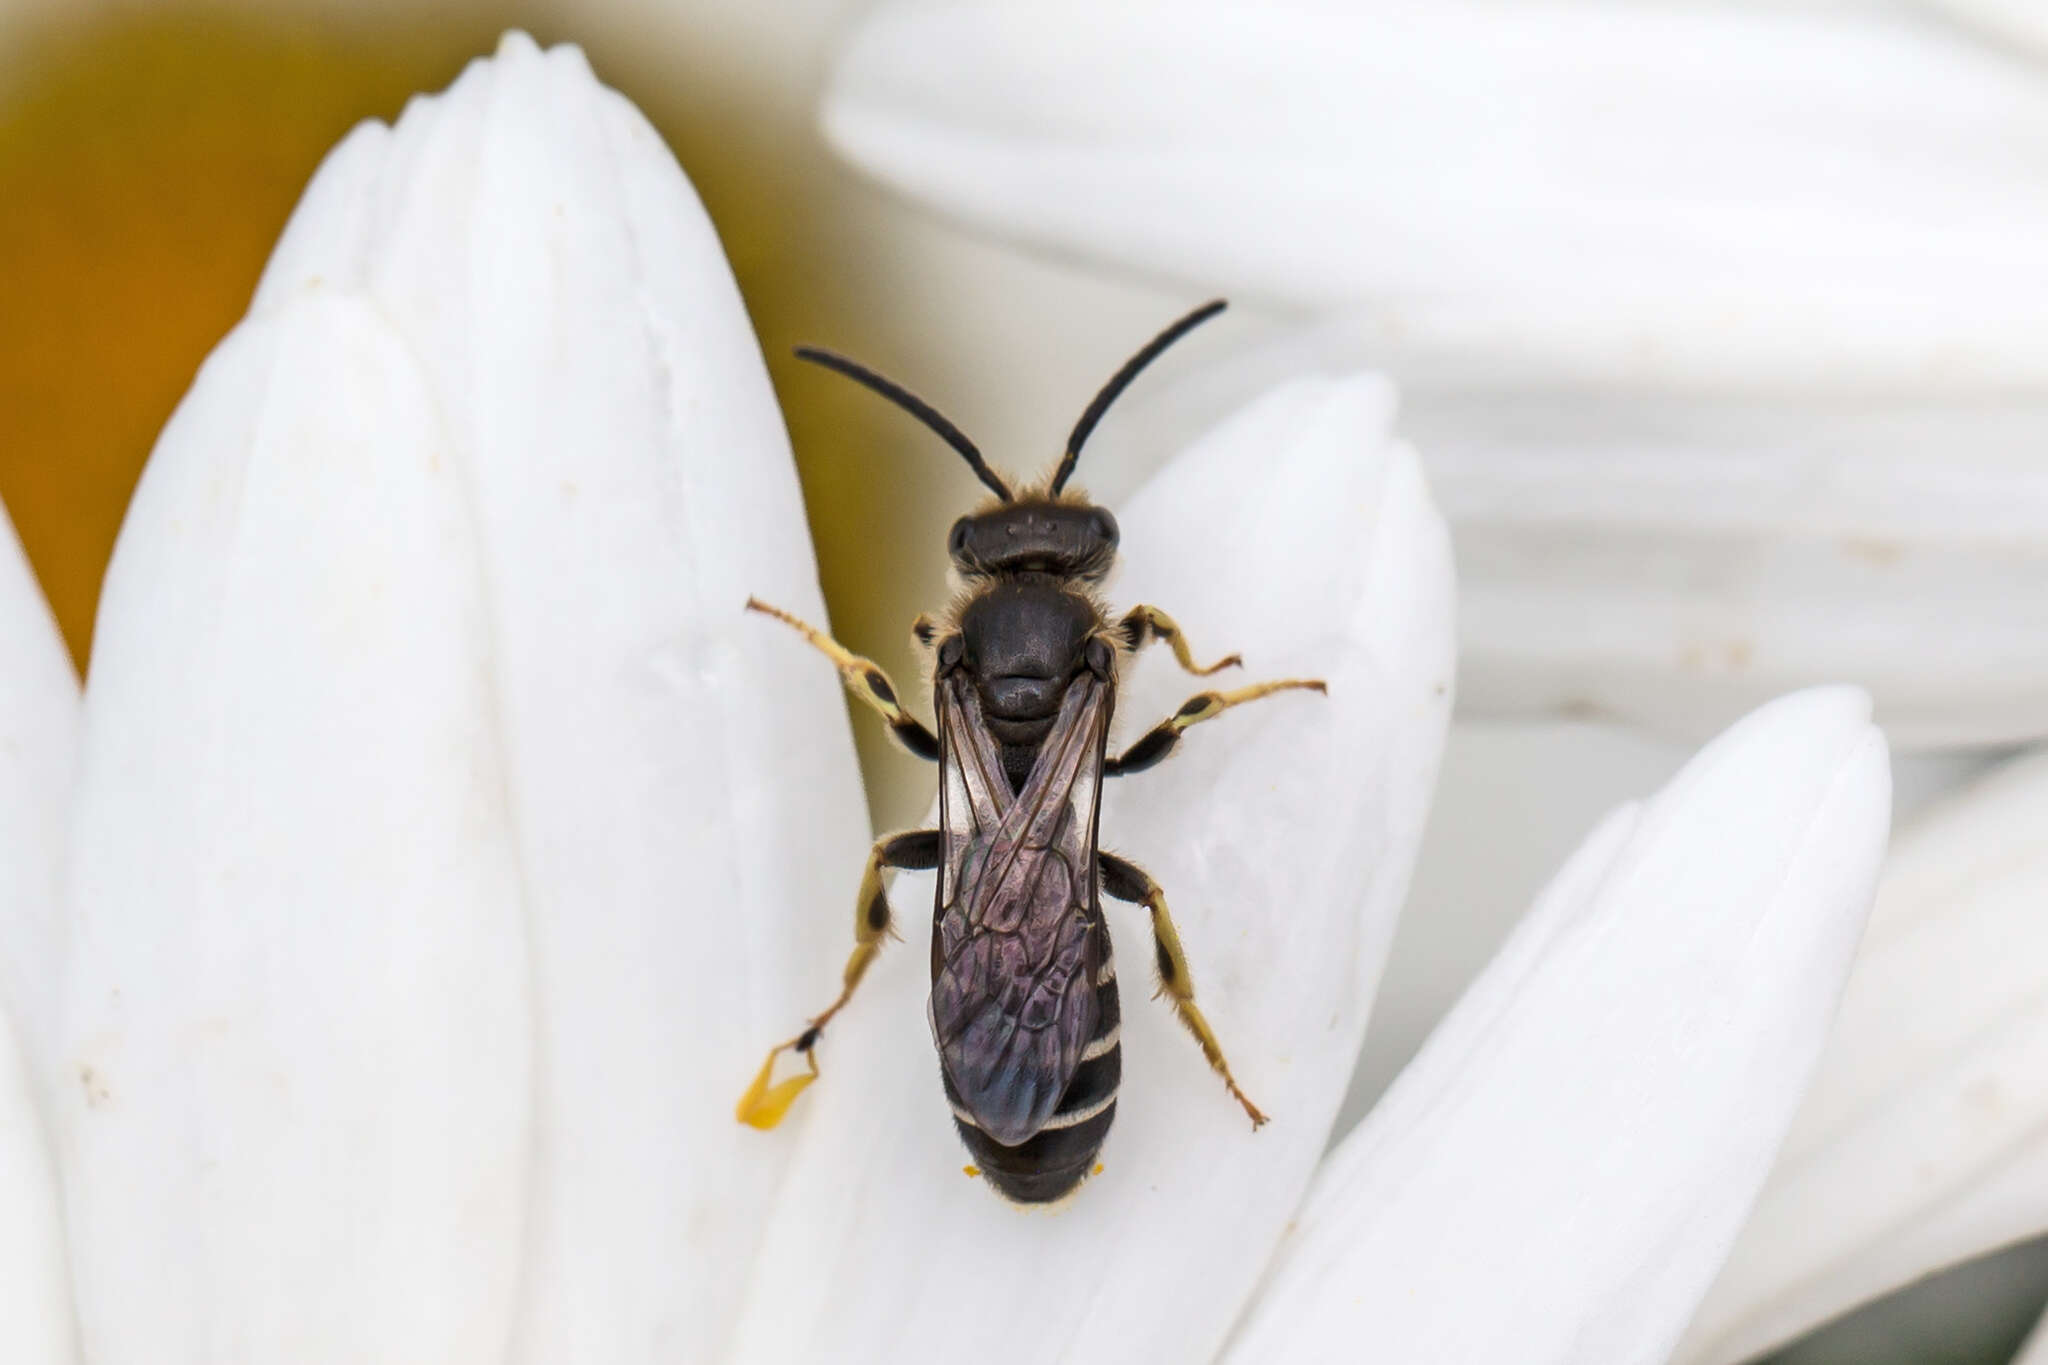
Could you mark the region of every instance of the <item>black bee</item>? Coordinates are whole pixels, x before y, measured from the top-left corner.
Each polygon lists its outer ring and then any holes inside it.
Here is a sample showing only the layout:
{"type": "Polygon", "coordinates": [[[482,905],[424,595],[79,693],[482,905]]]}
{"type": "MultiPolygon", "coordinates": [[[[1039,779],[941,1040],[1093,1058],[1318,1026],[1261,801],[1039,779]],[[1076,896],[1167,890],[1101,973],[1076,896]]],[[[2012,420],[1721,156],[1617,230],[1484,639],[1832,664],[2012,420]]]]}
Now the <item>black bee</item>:
{"type": "Polygon", "coordinates": [[[823,1029],[850,998],[892,925],[883,869],[938,869],[928,1011],[948,1103],[978,1170],[1008,1199],[1031,1204],[1061,1199],[1088,1175],[1113,1119],[1121,1076],[1119,996],[1101,893],[1149,908],[1160,988],[1256,1128],[1266,1119],[1239,1087],[1194,997],[1189,971],[1161,889],[1141,868],[1098,847],[1100,779],[1146,770],[1170,754],[1186,729],[1240,704],[1289,689],[1325,690],[1321,681],[1286,680],[1197,694],[1118,755],[1106,751],[1123,659],[1155,640],[1167,643],[1184,670],[1204,677],[1241,662],[1235,655],[1199,668],[1177,625],[1163,610],[1141,605],[1112,620],[1096,594],[1114,562],[1120,534],[1112,514],[1065,487],[1087,438],[1112,402],[1163,350],[1226,306],[1215,300],[1174,323],[1131,358],[1087,406],[1046,484],[1014,493],[962,432],[920,398],[846,358],[806,347],[796,354],[854,379],[918,417],[961,455],[996,499],[953,525],[947,549],[963,590],[943,620],[919,617],[914,634],[932,652],[936,734],[907,712],[883,670],[787,613],[750,598],[748,607],[786,622],[832,659],[852,693],[882,715],[906,749],[941,766],[940,828],[891,835],[873,846],[858,892],[855,945],[838,998],[797,1037],[773,1049],[737,1110],[741,1121],[771,1128],[818,1072],[815,1048],[823,1029]],[[790,1049],[807,1057],[810,1072],[770,1085],[775,1058],[790,1049]]]}

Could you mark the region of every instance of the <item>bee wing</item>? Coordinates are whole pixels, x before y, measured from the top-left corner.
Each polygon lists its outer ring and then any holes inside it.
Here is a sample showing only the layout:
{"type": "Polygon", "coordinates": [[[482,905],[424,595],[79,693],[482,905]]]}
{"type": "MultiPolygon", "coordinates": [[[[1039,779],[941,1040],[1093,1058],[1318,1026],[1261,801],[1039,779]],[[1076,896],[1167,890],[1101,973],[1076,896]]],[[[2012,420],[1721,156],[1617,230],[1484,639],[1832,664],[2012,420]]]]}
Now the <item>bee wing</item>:
{"type": "Polygon", "coordinates": [[[1045,1125],[1068,1086],[1097,1020],[1094,980],[1098,956],[1095,851],[1099,787],[1109,712],[1109,688],[1085,671],[1068,686],[1057,719],[1022,790],[1012,795],[970,681],[956,675],[938,688],[942,760],[941,823],[947,843],[938,892],[930,1017],[950,1098],[959,1113],[1004,1146],[1017,1146],[1045,1125]]]}

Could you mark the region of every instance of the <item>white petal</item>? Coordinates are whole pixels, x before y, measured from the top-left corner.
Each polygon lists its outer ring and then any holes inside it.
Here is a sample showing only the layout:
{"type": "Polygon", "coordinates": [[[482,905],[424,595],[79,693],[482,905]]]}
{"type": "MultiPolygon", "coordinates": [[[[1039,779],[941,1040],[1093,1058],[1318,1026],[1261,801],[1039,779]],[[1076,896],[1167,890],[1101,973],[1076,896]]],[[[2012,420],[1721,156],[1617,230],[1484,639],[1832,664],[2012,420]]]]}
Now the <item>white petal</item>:
{"type": "MultiPolygon", "coordinates": [[[[240,1187],[226,1252],[196,1257],[177,1230],[197,1224],[208,1165],[171,1184],[126,1260],[162,1262],[171,1246],[200,1269],[163,1293],[187,1307],[120,1319],[137,1352],[146,1338],[211,1357],[202,1330],[248,1333],[267,1305],[312,1334],[329,1297],[351,1316],[319,1346],[358,1359],[645,1361],[710,1357],[728,1330],[754,1232],[787,1150],[732,1123],[732,1103],[839,947],[809,923],[866,846],[864,814],[837,680],[796,642],[742,609],[749,592],[822,615],[786,442],[737,294],[706,219],[653,131],[567,48],[544,56],[517,36],[439,99],[414,101],[397,129],[361,128],[324,165],[264,277],[250,329],[276,328],[330,297],[376,319],[423,393],[468,547],[386,577],[394,600],[468,593],[463,636],[393,642],[385,667],[484,670],[416,728],[443,741],[380,750],[333,735],[288,791],[247,796],[289,827],[249,853],[279,867],[334,857],[310,832],[317,813],[378,805],[383,789],[450,768],[440,800],[486,803],[454,829],[429,829],[315,895],[353,904],[366,878],[415,896],[423,875],[398,854],[452,876],[465,841],[503,837],[512,884],[436,909],[461,979],[388,1002],[371,1031],[439,1039],[478,1058],[423,1104],[461,1119],[393,1129],[389,1159],[425,1168],[444,1147],[475,1194],[460,1254],[440,1254],[432,1218],[447,1196],[420,1200],[374,1170],[347,1172],[349,1193],[328,1189],[316,1214],[425,1223],[388,1262],[303,1273],[291,1259],[324,1235],[316,1223],[257,1270],[274,1297],[228,1290],[236,1239],[277,1235],[286,1190],[240,1187]],[[386,1314],[432,1320],[408,1337],[361,1307],[384,1282],[408,1286],[386,1314]],[[464,726],[483,725],[481,758],[451,751],[464,726]]],[[[321,736],[321,689],[295,675],[280,697],[266,657],[243,644],[186,684],[198,698],[240,691],[321,736]]],[[[159,800],[169,802],[232,736],[184,734],[162,699],[103,760],[174,739],[159,800]]],[[[226,830],[156,831],[132,781],[101,780],[108,842],[226,841],[226,830]]],[[[265,581],[320,507],[249,507],[267,540],[235,569],[265,581]]],[[[359,1054],[331,1017],[294,1018],[291,1035],[328,1048],[291,1078],[311,1087],[359,1054]]],[[[213,919],[155,930],[210,961],[212,936],[255,936],[254,909],[234,902],[213,919]]],[[[133,659],[190,649],[191,620],[137,607],[133,659]]],[[[237,1130],[194,1111],[189,1070],[157,1083],[200,1143],[217,1147],[237,1130]]],[[[218,1082],[222,1105],[259,1105],[239,1072],[218,1082]]],[[[240,420],[191,418],[193,444],[237,444],[207,429],[240,420]]],[[[222,574],[178,565],[207,552],[164,554],[164,574],[222,574]]],[[[423,1107],[386,1084],[375,1093],[394,1113],[423,1107]]],[[[119,950],[136,973],[149,936],[129,934],[119,950]]],[[[334,672],[375,670],[377,656],[352,653],[334,672]]],[[[310,394],[332,441],[331,392],[310,394]]],[[[316,975],[313,954],[278,969],[316,975]]],[[[264,1358],[327,1358],[278,1348],[264,1358]]]]}
{"type": "Polygon", "coordinates": [[[2048,942],[2039,911],[2048,862],[2039,834],[2048,815],[2048,756],[2013,764],[1937,809],[1898,842],[1823,1066],[1741,1242],[1694,1324],[1683,1360],[1733,1362],[1948,1264],[2048,1231],[2048,1105],[2037,1079],[2048,1066],[2048,942]]]}
{"type": "Polygon", "coordinates": [[[72,1305],[55,1167],[47,1144],[44,1105],[54,1067],[57,991],[64,939],[59,882],[60,859],[76,758],[80,691],[56,627],[4,510],[0,508],[0,1339],[6,1359],[28,1365],[65,1365],[75,1359],[72,1305]]]}
{"type": "MultiPolygon", "coordinates": [[[[1469,717],[1608,716],[1694,742],[1771,696],[1802,685],[1845,680],[1870,690],[1890,742],[1906,749],[2010,742],[2048,734],[2048,603],[2035,588],[2048,578],[2048,404],[2026,400],[1714,398],[1678,395],[1483,392],[1461,387],[1412,386],[1403,392],[1402,423],[1419,444],[1459,549],[1461,713],[1469,717]]],[[[1201,427],[1219,407],[1288,373],[1327,372],[1364,363],[1374,350],[1353,322],[1335,319],[1244,341],[1179,380],[1151,386],[1117,411],[1100,438],[1113,486],[1145,466],[1145,453],[1201,427]]]]}
{"type": "MultiPolygon", "coordinates": [[[[1360,1061],[1337,1129],[1341,1135],[1362,1118],[1490,959],[1550,872],[1576,847],[1587,827],[1618,802],[1667,782],[1691,753],[1636,730],[1587,722],[1456,722],[1451,729],[1415,879],[1398,928],[1360,1061]]],[[[1988,762],[1972,750],[1893,758],[1893,818],[1896,823],[1985,771],[1988,762]]]]}
{"type": "Polygon", "coordinates": [[[71,867],[75,934],[60,1120],[81,1318],[89,1357],[104,1362],[487,1360],[503,1345],[519,1280],[532,1044],[531,1004],[519,872],[492,709],[488,625],[458,464],[421,375],[401,341],[360,301],[311,300],[237,330],[209,362],[162,437],[139,488],[105,584],[89,698],[71,867]]]}
{"type": "Polygon", "coordinates": [[[63,938],[58,879],[64,827],[74,776],[78,738],[79,687],[56,626],[4,510],[0,507],[0,1009],[15,1021],[16,1037],[40,1083],[47,1086],[54,1043],[56,992],[63,938]]]}
{"type": "Polygon", "coordinates": [[[1469,714],[1604,714],[1688,737],[1709,731],[1746,707],[1787,688],[1840,678],[1868,688],[1889,738],[1905,748],[2008,742],[2048,734],[2048,603],[2036,589],[2048,576],[2048,474],[2038,456],[2048,432],[2048,407],[1886,403],[1817,411],[1799,404],[1664,401],[1591,403],[1498,397],[1488,401],[1417,403],[1411,421],[1431,441],[1432,470],[1457,538],[1461,576],[1461,662],[1470,672],[1463,699],[1469,714]]]}
{"type": "Polygon", "coordinates": [[[968,223],[1023,242],[1298,307],[1364,304],[1404,382],[1446,366],[1464,375],[1714,386],[1967,389],[2048,380],[2048,360],[2031,339],[2048,289],[2047,87],[1970,43],[1886,13],[1545,3],[1329,4],[1258,8],[1179,0],[1112,6],[1060,0],[1035,6],[893,4],[856,31],[825,100],[825,129],[845,155],[891,185],[968,223]]]}
{"type": "Polygon", "coordinates": [[[432,373],[470,477],[487,583],[540,999],[535,1211],[515,1352],[519,1359],[627,1361],[708,1356],[728,1331],[760,1217],[788,1147],[735,1125],[730,1110],[768,1043],[784,1036],[842,950],[824,908],[845,902],[868,835],[843,704],[832,671],[781,628],[742,611],[751,593],[823,622],[793,465],[757,348],[710,223],[652,128],[566,48],[543,55],[517,35],[437,102],[416,102],[383,153],[345,145],[322,173],[266,274],[257,309],[306,289],[358,288],[383,308],[432,373]]]}
{"type": "MultiPolygon", "coordinates": [[[[968,1341],[982,1362],[1208,1358],[1243,1303],[1320,1153],[1353,1059],[1415,853],[1450,702],[1451,574],[1446,541],[1411,452],[1387,435],[1390,400],[1381,382],[1361,376],[1293,384],[1258,400],[1177,461],[1121,514],[1129,568],[1115,596],[1174,612],[1202,655],[1243,650],[1247,677],[1326,676],[1329,696],[1284,695],[1192,731],[1168,766],[1112,786],[1102,821],[1104,844],[1130,854],[1160,879],[1179,924],[1200,999],[1242,1082],[1274,1121],[1255,1135],[1164,1005],[1144,999],[1149,930],[1140,911],[1110,903],[1124,986],[1125,1082],[1100,1173],[1055,1213],[1018,1211],[959,1173],[963,1158],[935,1072],[924,1008],[927,878],[902,878],[892,894],[911,941],[885,956],[825,1047],[824,1078],[805,1099],[816,1111],[775,1215],[736,1353],[740,1360],[923,1360],[968,1341]]],[[[1118,715],[1132,737],[1203,685],[1149,657],[1118,715]]]]}
{"type": "Polygon", "coordinates": [[[1597,829],[1386,1098],[1325,1164],[1228,1359],[1233,1362],[1334,1357],[1433,1362],[1656,1362],[1663,1361],[1734,1237],[1811,1074],[1870,902],[1888,823],[1889,785],[1883,740],[1868,723],[1868,698],[1842,687],[1802,693],[1767,705],[1711,744],[1640,810],[1626,808],[1597,829]]]}
{"type": "Polygon", "coordinates": [[[7,1360],[22,1365],[68,1365],[77,1359],[63,1225],[55,1166],[51,1160],[35,1080],[5,1010],[0,1008],[0,1342],[7,1360]]]}

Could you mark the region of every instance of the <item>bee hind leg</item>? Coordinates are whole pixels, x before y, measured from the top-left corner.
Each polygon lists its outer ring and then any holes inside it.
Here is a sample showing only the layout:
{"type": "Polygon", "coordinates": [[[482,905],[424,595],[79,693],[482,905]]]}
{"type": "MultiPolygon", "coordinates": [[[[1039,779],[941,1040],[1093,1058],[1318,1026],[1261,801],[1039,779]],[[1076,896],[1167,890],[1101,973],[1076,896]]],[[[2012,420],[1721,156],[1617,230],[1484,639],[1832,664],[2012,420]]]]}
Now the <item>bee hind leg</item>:
{"type": "Polygon", "coordinates": [[[1269,1121],[1237,1084],[1214,1032],[1194,1001],[1194,991],[1189,970],[1161,888],[1148,874],[1131,862],[1106,852],[1097,853],[1103,892],[1117,899],[1148,907],[1153,929],[1160,989],[1170,1000],[1183,1025],[1194,1035],[1207,1061],[1221,1077],[1230,1095],[1240,1103],[1255,1129],[1269,1121]]]}
{"type": "Polygon", "coordinates": [[[836,999],[797,1036],[772,1048],[736,1107],[735,1116],[740,1122],[765,1130],[777,1126],[795,1100],[820,1075],[815,1048],[827,1024],[849,1001],[893,927],[893,917],[881,876],[885,868],[928,869],[938,866],[943,845],[939,830],[922,830],[893,835],[875,842],[868,857],[857,896],[854,949],[842,972],[842,988],[836,999]],[[779,1055],[793,1051],[806,1060],[809,1071],[774,1082],[773,1073],[779,1055]]]}

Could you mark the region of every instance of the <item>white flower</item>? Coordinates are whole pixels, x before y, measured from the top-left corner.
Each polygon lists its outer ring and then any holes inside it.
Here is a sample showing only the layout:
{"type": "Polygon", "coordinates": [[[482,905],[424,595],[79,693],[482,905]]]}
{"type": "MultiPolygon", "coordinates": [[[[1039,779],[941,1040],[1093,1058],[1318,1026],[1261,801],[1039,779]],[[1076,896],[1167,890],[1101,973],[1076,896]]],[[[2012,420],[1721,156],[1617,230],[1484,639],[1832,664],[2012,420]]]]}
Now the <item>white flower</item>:
{"type": "Polygon", "coordinates": [[[2048,483],[2036,455],[2048,432],[2048,377],[2034,333],[2048,290],[2048,208],[2039,149],[2048,130],[2048,83],[1916,18],[1872,11],[1483,3],[1245,6],[1146,0],[1136,5],[892,5],[854,32],[825,101],[825,130],[849,158],[887,183],[971,225],[1045,249],[1347,319],[1325,335],[1320,363],[1384,363],[1403,381],[1405,413],[1459,540],[1463,703],[1477,713],[1612,714],[1700,735],[1785,687],[1845,677],[1871,688],[1889,734],[1906,746],[1993,742],[2048,734],[2048,621],[2035,588],[2048,568],[2048,483]]]}
{"type": "MultiPolygon", "coordinates": [[[[730,1117],[762,1047],[819,1004],[843,952],[865,832],[841,701],[823,664],[740,607],[751,592],[820,618],[791,465],[755,350],[711,231],[652,132],[567,49],[544,55],[520,37],[390,129],[359,129],[322,168],[243,322],[208,362],[153,455],[107,581],[68,828],[63,1009],[50,1071],[77,1317],[91,1362],[932,1359],[970,1339],[986,1361],[1155,1355],[1243,1360],[1344,1350],[1395,1360],[1661,1360],[1735,1234],[1809,1075],[1866,912],[1887,829],[1888,765],[1862,693],[1830,688],[1775,701],[1708,746],[1662,793],[1597,830],[1383,1107],[1326,1162],[1321,1156],[1413,862],[1451,701],[1449,547],[1382,380],[1354,374],[1278,387],[1215,429],[1126,507],[1124,597],[1168,604],[1196,639],[1268,669],[1324,672],[1331,692],[1230,717],[1106,804],[1107,839],[1151,864],[1176,908],[1206,1011],[1275,1122],[1255,1137],[1164,1011],[1131,1000],[1124,1037],[1131,1076],[1101,1174],[1061,1213],[1022,1214],[963,1177],[928,1048],[916,942],[888,953],[825,1046],[825,1073],[785,1132],[761,1136],[730,1117]]],[[[0,1255],[25,1257],[34,1362],[67,1360],[49,1178],[36,1176],[34,1116],[0,1051],[0,1255]]],[[[1152,659],[1125,702],[1127,724],[1174,703],[1189,685],[1152,659]]],[[[0,838],[10,869],[45,867],[50,849],[0,838]]],[[[49,624],[16,612],[0,625],[47,650],[49,624]]],[[[1143,920],[1110,910],[1125,945],[1142,944],[1143,920]]],[[[0,612],[25,579],[0,561],[0,612]]]]}

